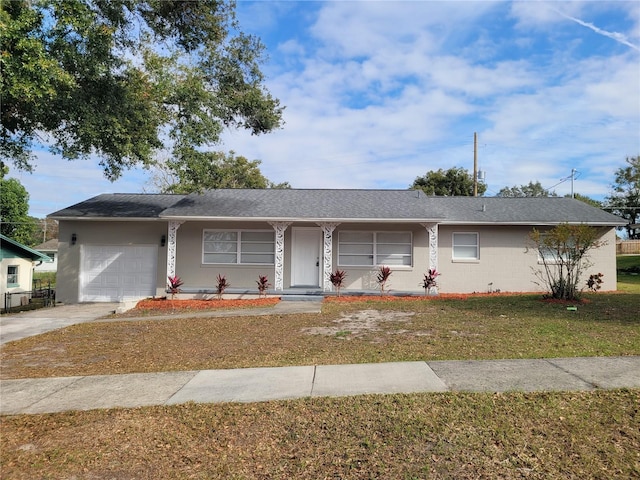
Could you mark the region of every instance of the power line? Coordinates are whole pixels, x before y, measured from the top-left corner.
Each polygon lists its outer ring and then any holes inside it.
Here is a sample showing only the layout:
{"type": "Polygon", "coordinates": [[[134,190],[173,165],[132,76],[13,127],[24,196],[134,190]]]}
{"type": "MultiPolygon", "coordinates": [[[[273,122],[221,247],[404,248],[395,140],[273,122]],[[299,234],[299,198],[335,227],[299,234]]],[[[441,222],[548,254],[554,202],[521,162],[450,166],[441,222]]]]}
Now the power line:
{"type": "Polygon", "coordinates": [[[571,179],[575,180],[576,179],[580,177],[581,173],[576,170],[572,170],[572,174],[568,176],[563,178],[556,184],[548,188],[545,188],[545,190],[549,191],[554,188],[563,183],[571,179]]]}

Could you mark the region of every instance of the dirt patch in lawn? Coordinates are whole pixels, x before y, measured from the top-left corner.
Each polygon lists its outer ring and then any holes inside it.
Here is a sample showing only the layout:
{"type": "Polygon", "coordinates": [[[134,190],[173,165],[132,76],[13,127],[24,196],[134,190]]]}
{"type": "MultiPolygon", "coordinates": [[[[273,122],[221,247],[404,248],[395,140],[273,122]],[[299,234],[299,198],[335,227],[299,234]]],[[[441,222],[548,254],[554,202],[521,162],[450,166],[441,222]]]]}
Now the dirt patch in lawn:
{"type": "Polygon", "coordinates": [[[313,335],[335,336],[342,339],[349,339],[360,338],[365,336],[372,332],[379,332],[385,330],[387,334],[399,334],[406,333],[407,330],[395,328],[390,324],[394,323],[398,325],[409,322],[416,312],[395,312],[391,311],[381,312],[377,310],[369,309],[347,314],[343,314],[337,319],[332,322],[334,325],[303,328],[301,332],[313,335]]]}

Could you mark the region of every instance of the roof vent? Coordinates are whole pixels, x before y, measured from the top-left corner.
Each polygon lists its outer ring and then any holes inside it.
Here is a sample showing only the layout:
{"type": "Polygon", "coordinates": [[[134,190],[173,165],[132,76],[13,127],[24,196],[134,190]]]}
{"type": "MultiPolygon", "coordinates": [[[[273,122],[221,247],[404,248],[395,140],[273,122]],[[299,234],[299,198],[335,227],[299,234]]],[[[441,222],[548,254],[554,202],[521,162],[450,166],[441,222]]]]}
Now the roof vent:
{"type": "Polygon", "coordinates": [[[483,203],[482,208],[482,212],[486,212],[486,204],[483,203]]]}

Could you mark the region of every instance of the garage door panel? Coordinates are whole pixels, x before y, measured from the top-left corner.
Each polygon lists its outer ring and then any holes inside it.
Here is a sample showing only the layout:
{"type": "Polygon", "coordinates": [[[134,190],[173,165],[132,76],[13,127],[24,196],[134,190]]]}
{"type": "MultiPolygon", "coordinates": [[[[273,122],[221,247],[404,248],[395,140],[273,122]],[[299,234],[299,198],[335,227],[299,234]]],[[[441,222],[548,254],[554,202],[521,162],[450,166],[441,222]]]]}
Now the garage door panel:
{"type": "Polygon", "coordinates": [[[80,301],[105,301],[109,302],[148,297],[155,294],[156,284],[157,258],[158,253],[157,246],[153,245],[131,246],[132,245],[113,246],[83,245],[81,256],[80,287],[80,301]]]}

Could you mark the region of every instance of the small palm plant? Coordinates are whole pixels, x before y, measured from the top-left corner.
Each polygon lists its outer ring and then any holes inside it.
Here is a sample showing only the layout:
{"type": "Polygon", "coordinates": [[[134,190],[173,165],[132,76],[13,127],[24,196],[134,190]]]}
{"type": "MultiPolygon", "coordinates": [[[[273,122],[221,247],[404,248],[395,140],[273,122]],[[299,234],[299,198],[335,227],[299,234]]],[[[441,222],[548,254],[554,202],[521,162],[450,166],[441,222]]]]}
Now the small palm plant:
{"type": "Polygon", "coordinates": [[[258,279],[256,282],[258,286],[259,295],[260,297],[264,297],[266,296],[266,292],[271,285],[268,280],[268,277],[265,275],[259,275],[258,279]]]}
{"type": "Polygon", "coordinates": [[[431,289],[437,286],[436,278],[441,274],[434,268],[430,268],[424,276],[422,286],[425,290],[425,296],[431,289]]]}
{"type": "Polygon", "coordinates": [[[385,289],[387,285],[388,280],[392,272],[390,268],[386,266],[380,266],[377,276],[377,281],[380,286],[381,291],[381,295],[384,295],[385,289]]]}
{"type": "Polygon", "coordinates": [[[168,290],[171,295],[171,299],[173,300],[176,294],[180,293],[180,286],[184,285],[182,280],[181,280],[179,276],[175,275],[173,276],[168,276],[168,290]]]}
{"type": "Polygon", "coordinates": [[[217,278],[216,293],[217,295],[219,300],[221,300],[225,290],[230,286],[230,284],[224,275],[218,274],[217,278]]]}
{"type": "Polygon", "coordinates": [[[337,269],[336,271],[330,274],[330,280],[332,284],[336,290],[338,296],[340,296],[340,291],[344,284],[344,281],[346,277],[346,272],[342,270],[337,269]]]}

